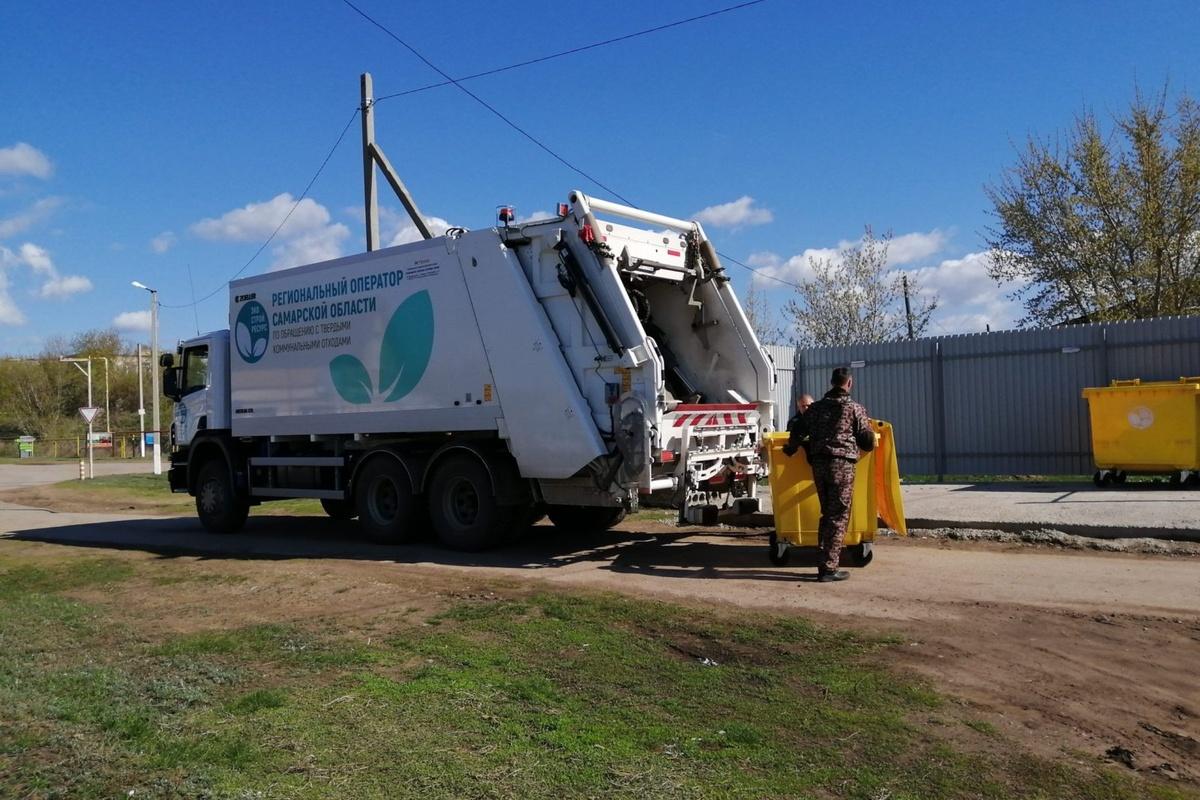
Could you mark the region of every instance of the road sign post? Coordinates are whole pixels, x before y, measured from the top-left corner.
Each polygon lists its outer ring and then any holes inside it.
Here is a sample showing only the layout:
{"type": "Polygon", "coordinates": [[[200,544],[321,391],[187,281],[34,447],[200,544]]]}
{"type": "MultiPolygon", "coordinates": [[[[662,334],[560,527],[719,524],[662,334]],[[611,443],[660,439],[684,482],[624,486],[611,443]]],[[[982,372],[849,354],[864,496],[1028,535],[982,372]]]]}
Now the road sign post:
{"type": "Polygon", "coordinates": [[[94,440],[92,426],[95,418],[100,410],[98,407],[90,406],[86,406],[79,409],[80,414],[84,418],[88,425],[88,450],[89,472],[89,478],[94,479],[94,440]]]}

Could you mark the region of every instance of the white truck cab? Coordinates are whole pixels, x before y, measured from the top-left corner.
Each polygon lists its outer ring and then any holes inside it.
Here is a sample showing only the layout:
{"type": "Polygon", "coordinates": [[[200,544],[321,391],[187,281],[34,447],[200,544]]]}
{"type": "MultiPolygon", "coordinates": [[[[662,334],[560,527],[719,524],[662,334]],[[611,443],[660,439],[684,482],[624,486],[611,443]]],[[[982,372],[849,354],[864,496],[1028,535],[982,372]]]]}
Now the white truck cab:
{"type": "Polygon", "coordinates": [[[229,356],[229,330],[218,330],[184,341],[179,346],[179,370],[168,370],[169,379],[174,385],[169,387],[164,383],[168,396],[177,396],[170,432],[171,449],[190,446],[198,431],[210,429],[230,429],[229,356]]]}

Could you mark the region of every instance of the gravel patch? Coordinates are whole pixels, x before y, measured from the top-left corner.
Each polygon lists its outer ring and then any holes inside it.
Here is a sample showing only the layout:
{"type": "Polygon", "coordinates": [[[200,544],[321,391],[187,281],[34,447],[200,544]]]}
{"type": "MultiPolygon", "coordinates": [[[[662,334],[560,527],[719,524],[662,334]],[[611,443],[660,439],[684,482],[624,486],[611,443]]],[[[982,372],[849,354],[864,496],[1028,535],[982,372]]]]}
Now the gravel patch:
{"type": "MultiPolygon", "coordinates": [[[[1200,556],[1200,542],[1166,540],[1151,538],[1135,538],[1105,539],[1076,535],[1051,528],[1040,528],[1018,531],[965,528],[932,528],[909,530],[910,537],[924,539],[937,539],[959,541],[978,541],[1045,546],[1066,549],[1158,555],[1200,556]]],[[[895,536],[893,531],[880,529],[879,536],[895,536]]]]}

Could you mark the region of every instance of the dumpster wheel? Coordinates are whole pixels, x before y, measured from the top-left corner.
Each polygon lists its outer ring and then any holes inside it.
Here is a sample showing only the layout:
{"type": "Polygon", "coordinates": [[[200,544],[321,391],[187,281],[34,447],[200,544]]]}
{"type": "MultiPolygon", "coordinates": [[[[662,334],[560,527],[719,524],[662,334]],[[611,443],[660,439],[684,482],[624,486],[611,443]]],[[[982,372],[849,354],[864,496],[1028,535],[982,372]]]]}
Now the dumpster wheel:
{"type": "Polygon", "coordinates": [[[790,549],[788,541],[778,539],[776,532],[772,531],[769,536],[769,559],[772,564],[776,566],[786,566],[790,560],[790,549]]]}
{"type": "Polygon", "coordinates": [[[853,567],[866,567],[872,562],[874,553],[872,544],[864,542],[857,545],[845,546],[844,551],[847,564],[853,567]]]}

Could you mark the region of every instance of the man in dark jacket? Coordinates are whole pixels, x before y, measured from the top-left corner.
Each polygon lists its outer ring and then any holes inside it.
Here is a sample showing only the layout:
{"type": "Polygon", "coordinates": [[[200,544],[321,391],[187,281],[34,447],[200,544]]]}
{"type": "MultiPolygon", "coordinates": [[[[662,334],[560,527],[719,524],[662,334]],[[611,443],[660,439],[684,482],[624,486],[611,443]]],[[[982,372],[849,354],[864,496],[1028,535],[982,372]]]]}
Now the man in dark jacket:
{"type": "Polygon", "coordinates": [[[872,451],[875,445],[876,438],[865,409],[849,397],[853,382],[849,368],[839,367],[833,371],[830,390],[803,414],[794,417],[789,428],[789,439],[782,452],[791,457],[807,439],[807,450],[821,509],[819,532],[820,561],[818,569],[818,580],[823,583],[848,579],[850,573],[838,569],[853,491],[856,464],[860,451],[872,451]]]}

